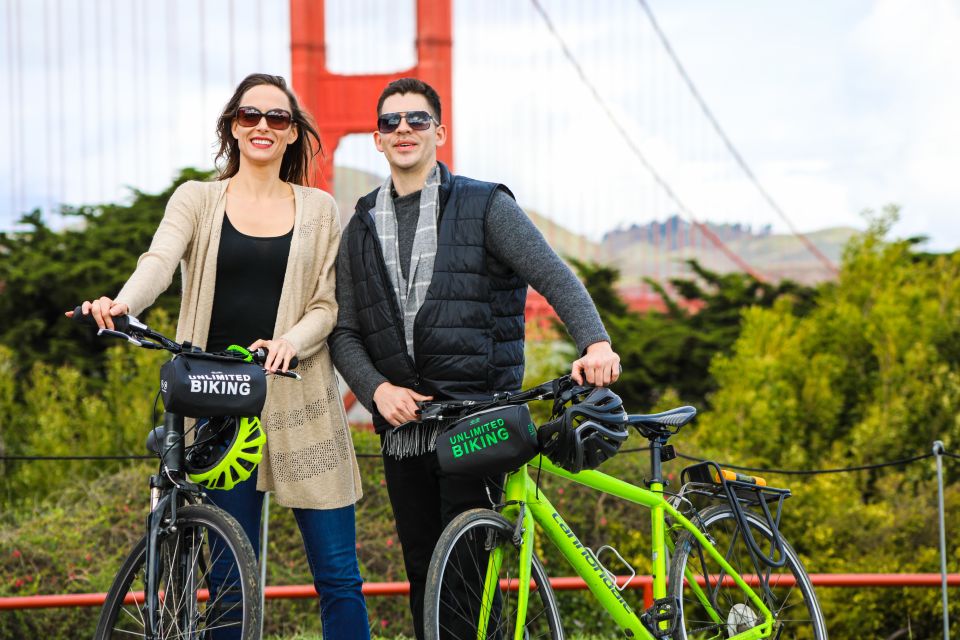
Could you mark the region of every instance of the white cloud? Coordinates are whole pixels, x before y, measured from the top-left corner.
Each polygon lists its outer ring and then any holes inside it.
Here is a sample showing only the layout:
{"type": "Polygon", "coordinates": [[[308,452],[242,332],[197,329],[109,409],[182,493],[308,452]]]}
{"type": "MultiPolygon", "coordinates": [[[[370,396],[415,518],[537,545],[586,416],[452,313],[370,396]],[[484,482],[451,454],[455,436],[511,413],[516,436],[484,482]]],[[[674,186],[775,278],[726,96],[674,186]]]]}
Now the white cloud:
{"type": "MultiPolygon", "coordinates": [[[[960,165],[960,20],[956,3],[940,0],[918,3],[902,0],[750,4],[650,0],[657,18],[710,107],[763,184],[802,231],[833,224],[861,224],[858,211],[896,201],[905,207],[898,233],[931,235],[940,250],[960,246],[955,173],[960,165]]],[[[47,84],[55,89],[50,108],[9,94],[6,107],[22,121],[12,144],[0,158],[0,204],[15,200],[8,191],[20,180],[21,200],[49,199],[49,182],[66,201],[88,202],[122,195],[122,184],[159,189],[179,165],[209,165],[213,121],[239,75],[262,69],[289,75],[287,0],[258,3],[236,0],[232,48],[224,1],[207,2],[202,35],[197,10],[169,13],[161,5],[124,5],[116,17],[119,52],[104,57],[101,75],[103,98],[98,103],[89,71],[95,59],[92,39],[73,29],[66,33],[64,69],[44,58],[44,32],[33,32],[36,10],[24,10],[24,95],[46,97],[47,84]],[[54,106],[81,103],[86,125],[60,131],[60,116],[76,122],[76,111],[57,113],[54,106]],[[129,49],[142,29],[143,49],[129,49]],[[169,16],[176,28],[171,37],[164,29],[169,16]],[[136,23],[130,6],[143,10],[136,23]],[[50,134],[58,153],[50,158],[50,134]]],[[[522,202],[597,237],[613,226],[674,214],[676,207],[652,180],[580,80],[530,2],[510,0],[455,0],[453,128],[458,171],[509,184],[522,202]]],[[[699,112],[634,0],[610,0],[601,12],[593,3],[555,0],[543,6],[620,124],[687,205],[701,218],[785,227],[743,175],[699,112]]],[[[333,70],[364,72],[409,64],[412,19],[401,18],[414,2],[394,3],[388,16],[376,1],[337,0],[328,4],[328,53],[333,70]]],[[[337,159],[382,172],[383,160],[360,138],[343,144],[337,159]]],[[[91,27],[97,5],[81,16],[68,3],[64,23],[91,27]]],[[[0,73],[12,68],[5,46],[0,53],[0,73]]]]}
{"type": "Polygon", "coordinates": [[[960,244],[960,224],[957,220],[958,195],[957,173],[960,168],[960,90],[960,75],[955,62],[960,59],[960,13],[956,4],[939,0],[919,4],[902,0],[880,0],[851,34],[851,47],[861,56],[864,73],[886,96],[886,101],[880,105],[881,115],[872,121],[872,135],[887,140],[887,153],[876,160],[887,164],[880,171],[894,193],[893,199],[904,206],[902,221],[896,230],[906,235],[925,234],[931,237],[933,249],[951,249],[960,244]]]}

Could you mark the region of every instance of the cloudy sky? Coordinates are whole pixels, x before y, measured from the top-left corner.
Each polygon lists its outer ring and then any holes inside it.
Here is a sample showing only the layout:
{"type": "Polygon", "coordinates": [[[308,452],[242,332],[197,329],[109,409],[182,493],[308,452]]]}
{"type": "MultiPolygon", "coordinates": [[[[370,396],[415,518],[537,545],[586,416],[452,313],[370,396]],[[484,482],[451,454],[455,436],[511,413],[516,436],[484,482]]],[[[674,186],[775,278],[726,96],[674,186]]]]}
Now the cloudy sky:
{"type": "MultiPolygon", "coordinates": [[[[657,20],[711,111],[758,179],[798,229],[805,231],[836,225],[863,226],[860,211],[893,203],[903,206],[898,235],[929,235],[933,249],[950,250],[960,246],[957,175],[960,163],[960,2],[895,0],[787,3],[647,0],[657,20]]],[[[666,217],[683,207],[699,219],[787,227],[734,162],[674,68],[638,0],[539,0],[555,29],[551,31],[531,0],[455,0],[453,129],[458,172],[509,184],[521,202],[595,238],[612,228],[666,217]]],[[[181,165],[210,166],[213,124],[234,83],[250,71],[265,70],[290,76],[288,0],[170,0],[163,2],[108,0],[0,0],[0,85],[11,130],[0,158],[0,226],[10,226],[18,210],[124,199],[127,186],[160,190],[181,165]]],[[[327,46],[332,70],[357,73],[399,70],[413,64],[413,0],[327,0],[327,46]]],[[[336,162],[381,173],[386,169],[366,134],[343,140],[336,162]]]]}

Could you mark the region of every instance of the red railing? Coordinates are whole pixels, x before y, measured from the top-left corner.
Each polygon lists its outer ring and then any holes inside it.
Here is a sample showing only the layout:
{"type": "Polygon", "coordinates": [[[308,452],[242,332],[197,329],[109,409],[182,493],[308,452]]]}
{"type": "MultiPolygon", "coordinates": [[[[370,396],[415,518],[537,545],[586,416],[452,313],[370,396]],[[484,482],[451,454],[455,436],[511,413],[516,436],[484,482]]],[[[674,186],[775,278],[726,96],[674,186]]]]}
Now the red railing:
{"type": "MultiPolygon", "coordinates": [[[[927,573],[923,574],[810,574],[811,582],[818,587],[939,587],[943,581],[940,574],[927,573]]],[[[107,595],[103,593],[44,595],[0,598],[0,610],[68,607],[101,606],[107,595]]],[[[290,586],[268,586],[265,590],[265,599],[300,599],[317,597],[313,585],[294,585],[290,586]]],[[[409,593],[409,582],[385,582],[381,583],[364,583],[362,592],[367,596],[388,596],[405,595],[409,593]]],[[[649,608],[653,603],[653,585],[651,576],[635,576],[627,588],[643,590],[644,607],[649,608]]],[[[579,590],[587,588],[585,582],[580,577],[560,577],[549,580],[554,590],[579,590]]],[[[952,587],[960,586],[960,573],[948,574],[948,585],[952,587]]],[[[794,578],[790,576],[781,576],[780,583],[787,587],[794,578]]],[[[624,585],[627,577],[618,577],[618,585],[624,585]]],[[[747,575],[747,583],[756,581],[747,575]]]]}

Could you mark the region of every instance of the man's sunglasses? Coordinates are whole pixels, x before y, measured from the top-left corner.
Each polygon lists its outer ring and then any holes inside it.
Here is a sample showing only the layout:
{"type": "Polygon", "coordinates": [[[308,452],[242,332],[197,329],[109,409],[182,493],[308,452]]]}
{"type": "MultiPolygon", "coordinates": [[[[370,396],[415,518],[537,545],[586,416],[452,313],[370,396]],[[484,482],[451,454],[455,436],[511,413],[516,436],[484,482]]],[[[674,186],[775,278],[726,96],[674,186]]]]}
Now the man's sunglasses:
{"type": "Polygon", "coordinates": [[[409,111],[405,112],[384,113],[379,116],[377,122],[378,131],[383,134],[393,133],[399,126],[404,117],[411,129],[418,131],[428,130],[433,122],[440,124],[428,111],[409,111]]]}
{"type": "Polygon", "coordinates": [[[291,126],[292,120],[292,116],[290,112],[282,109],[271,109],[265,113],[254,107],[242,106],[237,109],[236,118],[239,125],[245,127],[256,127],[260,122],[261,118],[266,118],[267,124],[270,129],[282,131],[287,129],[291,126]]]}

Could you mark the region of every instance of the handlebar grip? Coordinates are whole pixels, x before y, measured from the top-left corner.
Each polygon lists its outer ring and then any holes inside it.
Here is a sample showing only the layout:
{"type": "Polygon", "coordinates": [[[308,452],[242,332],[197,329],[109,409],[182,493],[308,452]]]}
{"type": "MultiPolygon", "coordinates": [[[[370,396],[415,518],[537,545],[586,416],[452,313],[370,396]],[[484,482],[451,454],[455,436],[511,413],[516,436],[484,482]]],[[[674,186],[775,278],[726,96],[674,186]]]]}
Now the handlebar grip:
{"type": "MultiPolygon", "coordinates": [[[[82,306],[77,306],[74,310],[73,321],[79,324],[88,326],[94,328],[99,328],[94,318],[91,313],[85,314],[82,313],[82,306]]],[[[129,328],[129,319],[128,315],[123,315],[112,318],[115,330],[121,332],[126,333],[129,328]]]]}
{"type": "MultiPolygon", "coordinates": [[[[251,353],[254,362],[259,365],[263,365],[269,352],[265,347],[260,347],[251,353]]],[[[293,356],[288,366],[288,370],[292,370],[296,368],[299,363],[299,360],[297,356],[293,356]]]]}

